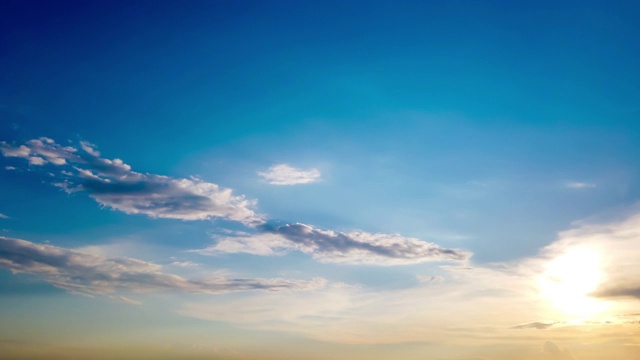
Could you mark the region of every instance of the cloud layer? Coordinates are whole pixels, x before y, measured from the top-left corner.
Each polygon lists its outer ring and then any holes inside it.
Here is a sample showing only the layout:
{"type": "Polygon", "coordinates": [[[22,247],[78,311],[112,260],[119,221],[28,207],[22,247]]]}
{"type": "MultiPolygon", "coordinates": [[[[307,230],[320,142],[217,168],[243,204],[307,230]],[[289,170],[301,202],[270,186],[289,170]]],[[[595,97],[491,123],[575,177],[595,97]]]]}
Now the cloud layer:
{"type": "Polygon", "coordinates": [[[118,158],[112,160],[101,157],[99,152],[89,143],[81,142],[80,149],[69,146],[64,147],[47,138],[42,138],[35,140],[29,140],[25,144],[15,147],[4,142],[0,142],[0,149],[5,157],[14,157],[26,159],[30,164],[40,166],[51,163],[57,171],[57,181],[53,184],[69,192],[83,191],[102,205],[130,214],[142,214],[152,217],[188,220],[202,220],[214,218],[221,218],[237,221],[252,225],[262,223],[261,218],[254,212],[255,202],[233,194],[232,190],[195,178],[187,179],[140,173],[131,170],[131,167],[118,158]]]}
{"type": "Polygon", "coordinates": [[[466,261],[471,254],[461,250],[444,248],[435,244],[395,234],[368,233],[360,231],[340,232],[318,229],[308,225],[297,223],[279,226],[263,225],[258,228],[263,232],[253,235],[221,238],[214,246],[196,251],[203,254],[230,253],[247,253],[257,255],[276,255],[285,253],[292,250],[300,251],[312,255],[314,259],[324,262],[359,264],[391,265],[412,264],[430,261],[466,261]]]}
{"type": "Polygon", "coordinates": [[[315,279],[311,281],[276,279],[217,278],[202,280],[191,280],[180,276],[162,272],[162,266],[152,263],[129,258],[107,258],[49,245],[33,243],[25,240],[4,237],[0,237],[0,267],[8,269],[15,273],[31,274],[52,285],[71,292],[91,295],[98,294],[110,294],[120,291],[139,293],[158,292],[162,291],[192,293],[218,293],[234,291],[259,290],[275,291],[315,289],[324,285],[325,281],[321,279],[315,279]]]}
{"type": "Polygon", "coordinates": [[[292,167],[286,164],[277,164],[268,168],[267,171],[261,172],[257,172],[260,176],[267,180],[269,184],[276,185],[289,185],[306,184],[320,181],[321,172],[317,168],[303,169],[292,167]]]}

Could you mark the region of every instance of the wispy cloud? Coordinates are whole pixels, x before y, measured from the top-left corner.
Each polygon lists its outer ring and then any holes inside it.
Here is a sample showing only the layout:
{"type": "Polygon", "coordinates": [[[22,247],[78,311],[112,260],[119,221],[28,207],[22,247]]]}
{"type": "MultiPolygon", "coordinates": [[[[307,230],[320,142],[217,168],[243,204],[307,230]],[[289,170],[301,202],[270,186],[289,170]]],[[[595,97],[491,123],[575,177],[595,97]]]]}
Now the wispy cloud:
{"type": "Polygon", "coordinates": [[[8,269],[15,273],[31,274],[52,285],[70,292],[92,295],[103,295],[115,293],[119,291],[139,293],[158,292],[207,293],[220,293],[234,291],[261,290],[270,291],[303,290],[317,289],[325,284],[324,279],[315,279],[310,281],[281,279],[231,278],[219,277],[201,280],[192,280],[180,276],[162,272],[162,266],[152,263],[130,258],[108,258],[50,245],[33,243],[25,240],[4,237],[0,237],[0,267],[8,269]]]}
{"type": "Polygon", "coordinates": [[[320,181],[321,174],[319,170],[315,168],[303,169],[296,168],[286,164],[277,164],[270,167],[265,172],[257,172],[260,176],[267,180],[269,184],[276,185],[289,185],[306,184],[320,181]]]}
{"type": "Polygon", "coordinates": [[[440,283],[444,281],[444,279],[442,276],[426,275],[417,275],[416,278],[420,283],[426,283],[424,284],[431,283],[440,283]]]}
{"type": "Polygon", "coordinates": [[[529,323],[518,325],[511,327],[513,329],[538,329],[540,330],[547,329],[557,324],[559,322],[533,322],[529,323]]]}
{"type": "MultiPolygon", "coordinates": [[[[614,315],[636,313],[637,302],[630,302],[622,296],[640,299],[634,289],[640,288],[640,275],[637,271],[640,254],[640,213],[619,221],[600,224],[584,224],[559,234],[558,239],[534,256],[511,262],[476,265],[471,262],[442,266],[437,270],[443,277],[431,276],[418,277],[430,285],[418,284],[414,287],[380,291],[357,286],[329,287],[303,294],[268,294],[260,297],[247,294],[242,300],[186,304],[181,313],[194,317],[239,323],[252,328],[298,332],[320,340],[354,343],[425,341],[453,342],[466,336],[478,342],[490,343],[500,339],[517,336],[524,341],[538,342],[571,332],[590,337],[615,331],[627,331],[638,324],[626,318],[616,319],[614,315]],[[602,305],[611,311],[604,322],[598,312],[602,305]],[[597,262],[583,256],[585,248],[598,256],[597,262]],[[554,286],[550,294],[544,282],[552,282],[554,286]],[[591,270],[597,271],[597,276],[593,278],[591,270]],[[561,303],[556,302],[558,296],[562,296],[561,303]]],[[[302,238],[291,241],[278,231],[260,233],[255,240],[247,236],[222,240],[205,252],[254,252],[260,254],[272,254],[301,247],[315,256],[340,259],[382,256],[368,248],[356,257],[350,251],[354,239],[345,234],[316,234],[315,228],[299,226],[289,230],[302,238]],[[345,251],[337,256],[333,251],[345,251]]],[[[548,345],[537,353],[540,359],[571,359],[570,354],[563,349],[548,345]]],[[[414,245],[403,244],[388,247],[405,251],[414,245]]],[[[402,262],[407,255],[390,255],[399,256],[402,262]]],[[[380,261],[397,261],[392,257],[380,261]]],[[[361,251],[360,247],[354,246],[354,251],[361,251]]]]}
{"type": "Polygon", "coordinates": [[[0,218],[3,219],[8,219],[9,217],[7,215],[0,213],[0,218]]]}
{"type": "Polygon", "coordinates": [[[578,182],[574,181],[572,182],[568,182],[564,185],[568,188],[575,189],[580,189],[595,188],[597,185],[594,183],[582,182],[578,182]]]}
{"type": "Polygon", "coordinates": [[[68,192],[85,192],[102,205],[130,214],[142,214],[152,217],[188,220],[202,220],[214,218],[221,218],[242,222],[246,224],[257,224],[263,221],[254,211],[255,201],[247,200],[244,196],[234,195],[231,189],[223,188],[216,184],[207,182],[197,178],[178,178],[132,171],[131,166],[118,159],[112,160],[100,157],[100,153],[87,142],[81,142],[81,150],[70,146],[64,147],[47,138],[41,138],[36,140],[29,140],[25,144],[15,147],[4,142],[0,142],[0,148],[5,157],[14,157],[26,159],[33,165],[52,164],[57,172],[54,184],[68,192]]]}
{"type": "Polygon", "coordinates": [[[259,227],[262,232],[254,235],[220,238],[216,244],[196,252],[203,254],[232,253],[247,253],[257,255],[276,255],[295,250],[312,255],[314,259],[325,262],[356,264],[389,265],[414,264],[430,261],[465,261],[472,255],[464,250],[444,248],[435,244],[395,234],[367,233],[362,231],[340,232],[318,229],[308,225],[296,223],[279,226],[273,226],[266,224],[259,227]]]}

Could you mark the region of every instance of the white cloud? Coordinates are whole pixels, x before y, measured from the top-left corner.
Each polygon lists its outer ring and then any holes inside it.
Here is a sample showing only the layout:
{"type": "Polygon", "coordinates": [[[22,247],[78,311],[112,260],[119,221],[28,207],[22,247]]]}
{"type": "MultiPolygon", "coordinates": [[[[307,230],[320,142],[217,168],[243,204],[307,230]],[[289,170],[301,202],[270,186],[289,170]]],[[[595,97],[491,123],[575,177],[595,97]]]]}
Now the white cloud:
{"type": "Polygon", "coordinates": [[[4,142],[0,142],[0,149],[5,157],[17,157],[27,159],[32,165],[43,165],[49,163],[56,165],[62,165],[66,164],[67,160],[76,162],[80,161],[80,157],[74,153],[78,151],[72,147],[64,147],[55,143],[52,139],[43,137],[27,141],[24,145],[14,147],[4,142]]]}
{"type": "Polygon", "coordinates": [[[169,264],[172,266],[183,267],[196,267],[200,264],[189,261],[175,261],[169,264]]]}
{"type": "Polygon", "coordinates": [[[6,166],[5,169],[9,171],[16,170],[16,168],[12,166],[6,166]]]}
{"type": "Polygon", "coordinates": [[[24,158],[34,165],[52,164],[58,169],[54,185],[63,188],[67,193],[83,191],[102,205],[130,214],[143,214],[151,217],[187,220],[202,220],[214,218],[223,218],[253,225],[264,222],[254,211],[255,202],[233,194],[232,190],[196,178],[184,179],[132,171],[131,167],[119,159],[104,159],[88,142],[81,142],[81,151],[70,146],[64,147],[47,138],[41,138],[37,140],[29,140],[23,145],[14,147],[4,142],[0,143],[0,147],[4,156],[24,158]]]}
{"type": "Polygon", "coordinates": [[[276,185],[289,185],[306,184],[320,181],[321,173],[317,168],[303,169],[292,167],[286,164],[277,164],[268,168],[267,171],[257,173],[259,175],[267,180],[269,184],[276,185]]]}
{"type": "Polygon", "coordinates": [[[585,182],[569,182],[564,185],[568,188],[575,189],[580,189],[595,188],[597,184],[585,182]]]}
{"type": "Polygon", "coordinates": [[[33,275],[52,285],[70,292],[91,295],[100,295],[113,294],[120,291],[137,293],[160,292],[205,293],[220,293],[234,291],[261,290],[270,291],[303,290],[315,289],[325,285],[324,279],[315,279],[310,281],[282,279],[278,278],[268,279],[232,278],[218,277],[200,280],[192,280],[180,276],[162,272],[162,266],[152,263],[130,258],[110,258],[84,253],[79,251],[12,238],[0,237],[0,266],[13,272],[33,275]]]}
{"type": "MultiPolygon", "coordinates": [[[[247,294],[243,298],[213,303],[188,303],[181,312],[194,317],[234,322],[250,328],[294,332],[325,341],[353,343],[389,343],[415,341],[439,342],[452,345],[489,344],[509,338],[533,345],[551,339],[565,338],[569,334],[577,341],[589,341],[614,334],[637,333],[637,320],[622,315],[637,313],[640,282],[640,213],[619,221],[601,224],[584,224],[559,234],[558,239],[540,251],[537,255],[511,262],[477,265],[470,263],[442,266],[438,271],[443,277],[416,275],[428,282],[411,288],[384,290],[359,287],[329,287],[303,294],[276,294],[258,297],[247,294]],[[584,266],[595,268],[599,273],[591,293],[581,283],[595,280],[589,269],[586,279],[577,277],[585,272],[584,266]],[[540,280],[553,282],[561,287],[559,292],[549,294],[540,280]],[[582,257],[584,248],[599,256],[598,261],[582,257]],[[556,295],[566,297],[570,302],[555,303],[556,295]],[[562,288],[574,289],[575,294],[563,292],[562,288]],[[252,309],[260,309],[259,313],[251,313],[252,309]],[[561,269],[560,274],[549,270],[561,269]]],[[[259,234],[256,243],[244,236],[238,243],[232,239],[221,249],[212,246],[209,251],[237,251],[267,254],[293,246],[332,254],[333,248],[344,249],[355,239],[316,234],[313,228],[295,228],[294,234],[307,232],[311,234],[288,245],[272,246],[271,242],[283,241],[284,236],[276,232],[259,234]]],[[[571,354],[562,348],[546,345],[543,350],[533,350],[527,359],[571,359],[571,354]]]]}
{"type": "Polygon", "coordinates": [[[4,219],[8,219],[9,217],[7,215],[0,213],[0,218],[4,219]]]}
{"type": "Polygon", "coordinates": [[[361,231],[353,231],[348,233],[317,229],[305,224],[296,223],[279,226],[263,225],[259,227],[262,233],[248,236],[224,237],[220,238],[216,244],[207,248],[194,251],[203,254],[232,253],[247,253],[257,255],[278,255],[294,250],[313,255],[314,259],[324,262],[358,264],[387,265],[413,264],[431,261],[465,261],[470,257],[470,253],[457,249],[443,248],[435,244],[395,234],[368,233],[361,231]]]}

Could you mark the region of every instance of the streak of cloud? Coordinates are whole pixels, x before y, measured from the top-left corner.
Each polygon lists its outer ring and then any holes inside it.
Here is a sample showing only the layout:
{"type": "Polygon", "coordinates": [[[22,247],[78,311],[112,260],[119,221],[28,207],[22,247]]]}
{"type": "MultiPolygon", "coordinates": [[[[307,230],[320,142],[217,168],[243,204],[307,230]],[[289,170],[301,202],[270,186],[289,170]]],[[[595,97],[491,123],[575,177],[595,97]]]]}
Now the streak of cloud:
{"type": "Polygon", "coordinates": [[[277,164],[270,167],[265,171],[257,173],[262,177],[267,180],[269,184],[276,185],[290,185],[307,184],[320,181],[321,174],[319,170],[315,168],[305,169],[296,168],[286,164],[277,164]]]}
{"type": "Polygon", "coordinates": [[[201,293],[220,293],[237,291],[261,290],[275,292],[280,291],[317,289],[325,284],[324,279],[315,279],[310,281],[275,278],[271,279],[255,278],[231,278],[219,277],[201,280],[193,280],[163,272],[161,265],[130,258],[109,258],[88,254],[74,250],[43,244],[38,244],[20,239],[0,237],[0,266],[16,273],[30,274],[56,287],[75,293],[90,295],[103,295],[116,293],[120,291],[139,293],[162,292],[201,293]]]}

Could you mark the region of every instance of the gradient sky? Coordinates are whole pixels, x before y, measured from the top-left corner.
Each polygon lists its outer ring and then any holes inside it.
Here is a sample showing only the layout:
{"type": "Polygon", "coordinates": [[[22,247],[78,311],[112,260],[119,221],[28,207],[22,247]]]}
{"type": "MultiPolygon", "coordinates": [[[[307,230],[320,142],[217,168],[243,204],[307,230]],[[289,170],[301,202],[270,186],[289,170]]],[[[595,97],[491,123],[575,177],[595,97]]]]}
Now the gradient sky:
{"type": "Polygon", "coordinates": [[[635,1],[64,1],[7,0],[0,5],[0,359],[78,358],[115,359],[254,359],[587,360],[640,358],[640,21],[640,7],[635,1]]]}

